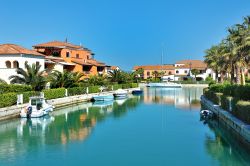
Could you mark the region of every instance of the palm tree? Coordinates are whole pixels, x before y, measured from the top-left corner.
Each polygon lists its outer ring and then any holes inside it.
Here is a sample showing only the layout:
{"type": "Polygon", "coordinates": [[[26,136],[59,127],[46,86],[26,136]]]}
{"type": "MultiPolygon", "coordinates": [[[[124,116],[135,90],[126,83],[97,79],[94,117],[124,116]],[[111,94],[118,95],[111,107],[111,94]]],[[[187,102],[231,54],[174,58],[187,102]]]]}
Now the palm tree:
{"type": "Polygon", "coordinates": [[[135,82],[139,83],[137,82],[142,79],[143,76],[142,76],[144,73],[144,69],[140,68],[138,69],[132,73],[131,74],[132,79],[133,77],[134,82],[135,82]]]}
{"type": "Polygon", "coordinates": [[[17,68],[16,71],[18,75],[13,75],[9,77],[11,83],[22,84],[26,84],[31,86],[33,90],[37,91],[41,91],[45,86],[46,82],[46,80],[43,75],[44,71],[40,71],[41,67],[41,65],[31,64],[33,65],[28,65],[27,61],[25,64],[25,70],[21,68],[17,68]]]}
{"type": "Polygon", "coordinates": [[[82,83],[82,76],[83,78],[84,74],[78,72],[72,73],[66,70],[65,70],[62,72],[56,70],[52,72],[49,77],[49,81],[51,82],[51,87],[54,88],[63,88],[61,87],[67,88],[77,86],[81,81],[82,83]]]}
{"type": "Polygon", "coordinates": [[[114,82],[121,83],[123,79],[123,76],[122,71],[118,70],[112,70],[114,71],[109,71],[109,77],[111,82],[114,82]]]}
{"type": "Polygon", "coordinates": [[[191,72],[195,77],[196,82],[197,81],[196,77],[199,73],[199,70],[197,69],[192,69],[191,72]]]}
{"type": "Polygon", "coordinates": [[[156,80],[159,76],[160,73],[157,71],[153,71],[152,73],[154,77],[155,81],[156,81],[156,80]]]}

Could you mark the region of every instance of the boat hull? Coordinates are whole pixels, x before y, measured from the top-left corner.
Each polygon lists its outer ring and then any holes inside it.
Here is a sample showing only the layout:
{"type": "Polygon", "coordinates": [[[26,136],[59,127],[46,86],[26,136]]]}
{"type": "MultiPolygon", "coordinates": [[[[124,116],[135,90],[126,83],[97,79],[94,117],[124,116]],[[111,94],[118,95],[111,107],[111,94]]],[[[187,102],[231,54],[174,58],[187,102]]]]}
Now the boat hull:
{"type": "Polygon", "coordinates": [[[114,96],[112,95],[104,95],[106,96],[102,95],[97,95],[99,96],[93,96],[93,100],[96,101],[107,101],[114,100],[114,96]]]}
{"type": "Polygon", "coordinates": [[[173,88],[182,88],[182,85],[181,84],[169,83],[150,83],[145,86],[150,87],[158,87],[173,88]]]}
{"type": "Polygon", "coordinates": [[[20,117],[23,118],[39,118],[45,116],[49,114],[49,112],[52,112],[53,111],[53,107],[51,106],[45,108],[43,109],[31,111],[33,112],[29,115],[28,115],[26,110],[24,109],[21,110],[20,117]]]}

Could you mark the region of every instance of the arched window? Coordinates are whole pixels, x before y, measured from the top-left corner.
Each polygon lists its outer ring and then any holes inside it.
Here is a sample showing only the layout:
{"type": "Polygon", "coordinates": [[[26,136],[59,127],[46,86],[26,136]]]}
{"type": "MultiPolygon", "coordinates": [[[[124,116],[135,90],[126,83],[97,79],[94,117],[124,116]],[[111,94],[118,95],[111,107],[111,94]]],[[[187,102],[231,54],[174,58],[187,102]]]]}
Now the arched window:
{"type": "Polygon", "coordinates": [[[5,64],[6,64],[6,68],[11,68],[11,62],[10,61],[6,61],[5,64]]]}
{"type": "Polygon", "coordinates": [[[170,71],[167,73],[170,75],[173,73],[170,71]]]}
{"type": "Polygon", "coordinates": [[[19,68],[19,62],[18,61],[14,61],[13,64],[13,68],[19,68]]]}
{"type": "Polygon", "coordinates": [[[179,72],[179,70],[176,70],[176,74],[180,73],[179,72]]]}

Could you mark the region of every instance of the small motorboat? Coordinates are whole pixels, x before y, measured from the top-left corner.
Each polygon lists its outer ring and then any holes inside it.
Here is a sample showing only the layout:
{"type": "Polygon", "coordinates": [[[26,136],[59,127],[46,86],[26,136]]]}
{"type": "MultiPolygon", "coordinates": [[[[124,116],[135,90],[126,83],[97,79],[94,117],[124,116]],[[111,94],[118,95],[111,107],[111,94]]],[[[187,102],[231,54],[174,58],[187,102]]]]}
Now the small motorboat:
{"type": "Polygon", "coordinates": [[[48,112],[52,112],[54,107],[46,102],[45,98],[37,96],[38,97],[30,97],[28,106],[22,109],[20,114],[21,118],[39,118],[44,116],[48,114],[50,113],[48,112]]]}
{"type": "Polygon", "coordinates": [[[128,92],[122,89],[119,89],[115,91],[113,95],[114,95],[115,98],[127,98],[128,94],[128,92]]]}
{"type": "Polygon", "coordinates": [[[132,93],[134,95],[141,95],[143,92],[144,91],[139,88],[137,88],[133,90],[132,93]]]}
{"type": "Polygon", "coordinates": [[[209,110],[201,110],[200,112],[200,116],[204,119],[209,119],[213,117],[213,112],[209,110]]]}
{"type": "Polygon", "coordinates": [[[100,94],[93,96],[92,100],[93,99],[95,101],[107,101],[114,100],[114,98],[113,94],[109,93],[100,93],[100,94]]]}
{"type": "Polygon", "coordinates": [[[182,88],[182,85],[177,83],[167,82],[161,82],[157,83],[149,83],[145,86],[150,87],[155,87],[170,88],[182,88]]]}

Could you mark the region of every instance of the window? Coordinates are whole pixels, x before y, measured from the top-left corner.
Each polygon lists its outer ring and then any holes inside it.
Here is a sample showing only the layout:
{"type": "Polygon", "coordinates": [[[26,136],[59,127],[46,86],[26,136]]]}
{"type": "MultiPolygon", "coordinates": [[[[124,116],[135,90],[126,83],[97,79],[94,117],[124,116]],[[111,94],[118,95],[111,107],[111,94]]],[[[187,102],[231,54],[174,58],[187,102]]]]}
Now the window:
{"type": "Polygon", "coordinates": [[[167,73],[170,75],[173,73],[170,71],[167,73]]]}
{"type": "Polygon", "coordinates": [[[79,54],[76,54],[76,58],[79,58],[79,54]]]}
{"type": "Polygon", "coordinates": [[[203,72],[203,70],[200,70],[200,74],[204,73],[203,72]]]}
{"type": "Polygon", "coordinates": [[[176,74],[180,73],[179,72],[179,70],[176,70],[176,74]]]}
{"type": "Polygon", "coordinates": [[[5,64],[6,64],[6,68],[11,68],[11,62],[10,61],[6,61],[5,64]]]}
{"type": "Polygon", "coordinates": [[[150,76],[150,72],[147,72],[147,76],[150,76]]]}
{"type": "Polygon", "coordinates": [[[69,58],[70,56],[70,52],[66,52],[66,57],[69,58]]]}
{"type": "Polygon", "coordinates": [[[37,68],[40,64],[37,60],[36,65],[37,68]]]}
{"type": "Polygon", "coordinates": [[[90,59],[89,55],[87,55],[87,59],[90,59]]]}
{"type": "Polygon", "coordinates": [[[185,73],[188,73],[187,69],[186,71],[185,69],[185,73]]]}
{"type": "Polygon", "coordinates": [[[14,61],[13,64],[13,68],[19,68],[19,65],[18,61],[14,61]]]}

